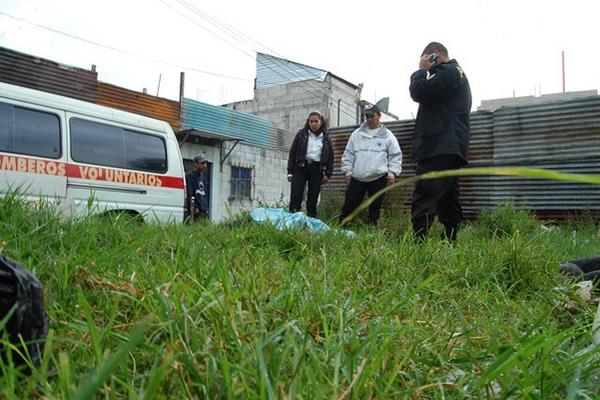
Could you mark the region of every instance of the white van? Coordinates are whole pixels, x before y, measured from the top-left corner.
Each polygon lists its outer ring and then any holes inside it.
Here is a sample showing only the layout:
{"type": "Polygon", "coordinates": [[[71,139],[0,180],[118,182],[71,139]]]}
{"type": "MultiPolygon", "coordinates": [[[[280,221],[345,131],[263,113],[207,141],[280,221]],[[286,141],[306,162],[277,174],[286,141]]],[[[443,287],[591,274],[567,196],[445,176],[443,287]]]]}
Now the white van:
{"type": "Polygon", "coordinates": [[[63,211],[70,215],[85,214],[90,208],[95,212],[120,211],[143,216],[144,221],[183,222],[185,188],[183,163],[176,138],[171,128],[166,122],[73,99],[0,82],[0,196],[10,190],[24,194],[29,200],[45,198],[51,201],[58,200],[63,211]]]}

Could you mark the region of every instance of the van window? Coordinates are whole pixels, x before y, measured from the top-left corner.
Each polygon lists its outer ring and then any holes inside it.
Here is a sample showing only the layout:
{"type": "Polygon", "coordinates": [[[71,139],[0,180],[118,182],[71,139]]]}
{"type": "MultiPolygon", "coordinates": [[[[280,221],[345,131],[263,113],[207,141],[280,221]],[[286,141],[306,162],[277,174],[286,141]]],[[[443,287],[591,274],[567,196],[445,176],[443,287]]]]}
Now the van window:
{"type": "Polygon", "coordinates": [[[142,133],[119,127],[73,117],[70,121],[71,137],[71,155],[73,160],[85,163],[158,173],[163,173],[167,171],[166,145],[163,138],[148,134],[142,133]]]}
{"type": "Polygon", "coordinates": [[[61,146],[60,121],[57,115],[45,112],[34,110],[0,102],[0,151],[56,159],[61,157],[61,146]]]}

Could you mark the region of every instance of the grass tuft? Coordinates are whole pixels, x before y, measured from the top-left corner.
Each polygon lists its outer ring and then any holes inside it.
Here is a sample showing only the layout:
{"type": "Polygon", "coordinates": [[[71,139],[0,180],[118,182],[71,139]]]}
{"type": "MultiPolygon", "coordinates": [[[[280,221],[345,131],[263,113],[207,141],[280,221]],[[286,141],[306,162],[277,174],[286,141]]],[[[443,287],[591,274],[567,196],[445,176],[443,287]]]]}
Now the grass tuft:
{"type": "Polygon", "coordinates": [[[588,222],[550,228],[509,204],[463,226],[455,246],[441,240],[438,224],[426,241],[418,246],[411,241],[409,216],[389,211],[378,230],[355,223],[355,240],[331,233],[315,234],[304,230],[280,231],[266,225],[256,225],[242,217],[230,223],[214,225],[206,223],[161,226],[110,216],[63,220],[46,204],[30,205],[11,195],[0,199],[0,243],[4,253],[25,265],[43,283],[51,327],[41,365],[26,376],[6,358],[1,359],[0,389],[6,398],[337,398],[415,398],[426,399],[469,398],[595,398],[600,374],[597,351],[586,351],[591,342],[591,325],[595,308],[576,296],[572,282],[557,274],[560,261],[595,255],[600,244],[597,227],[588,222]]]}

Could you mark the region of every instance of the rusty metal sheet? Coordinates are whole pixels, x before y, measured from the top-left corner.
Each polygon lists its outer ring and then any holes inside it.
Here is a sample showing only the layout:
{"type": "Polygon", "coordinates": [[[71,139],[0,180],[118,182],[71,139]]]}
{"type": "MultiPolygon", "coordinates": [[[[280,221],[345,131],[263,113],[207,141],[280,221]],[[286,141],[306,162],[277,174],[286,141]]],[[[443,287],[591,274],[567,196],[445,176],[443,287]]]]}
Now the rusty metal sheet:
{"type": "Polygon", "coordinates": [[[271,132],[269,136],[269,141],[267,147],[276,151],[289,152],[291,146],[296,134],[293,132],[274,127],[271,128],[271,132]]]}
{"type": "Polygon", "coordinates": [[[534,106],[512,107],[504,107],[495,112],[494,118],[495,160],[504,164],[515,163],[527,163],[533,165],[551,160],[562,161],[567,168],[571,161],[584,158],[596,159],[600,153],[600,96],[534,106]]]}
{"type": "MultiPolygon", "coordinates": [[[[470,167],[518,166],[551,169],[562,172],[600,175],[600,96],[591,96],[586,98],[515,107],[502,107],[493,112],[479,111],[471,113],[471,142],[469,157],[470,167]]],[[[504,176],[471,176],[461,178],[461,198],[466,217],[473,217],[483,210],[491,209],[505,202],[512,202],[518,207],[529,209],[546,218],[561,218],[582,213],[600,216],[600,186],[504,176]]],[[[414,123],[411,119],[384,124],[397,136],[404,155],[402,178],[414,176],[411,146],[414,123]]],[[[340,169],[341,156],[350,134],[356,127],[331,129],[333,143],[336,149],[336,163],[332,184],[324,191],[341,197],[345,188],[340,169]]],[[[410,204],[407,200],[406,191],[401,191],[396,200],[408,212],[410,204]]]]}
{"type": "Polygon", "coordinates": [[[18,52],[11,49],[0,47],[0,81],[11,84],[43,91],[91,102],[96,102],[96,86],[97,76],[96,72],[62,64],[46,59],[18,52]]]}
{"type": "Polygon", "coordinates": [[[131,90],[102,82],[97,82],[97,103],[106,106],[138,114],[165,121],[170,124],[174,131],[179,130],[180,124],[180,109],[179,102],[170,100],[131,90]]]}

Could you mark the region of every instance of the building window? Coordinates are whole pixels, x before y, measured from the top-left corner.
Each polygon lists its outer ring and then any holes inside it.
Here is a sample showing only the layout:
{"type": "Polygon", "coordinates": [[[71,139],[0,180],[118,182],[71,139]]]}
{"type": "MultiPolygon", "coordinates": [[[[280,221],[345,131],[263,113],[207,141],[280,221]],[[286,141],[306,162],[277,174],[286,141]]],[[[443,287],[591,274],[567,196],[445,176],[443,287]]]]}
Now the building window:
{"type": "Polygon", "coordinates": [[[231,169],[231,198],[238,198],[251,199],[252,168],[247,168],[232,166],[231,169]]]}

